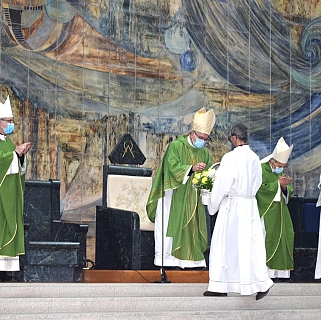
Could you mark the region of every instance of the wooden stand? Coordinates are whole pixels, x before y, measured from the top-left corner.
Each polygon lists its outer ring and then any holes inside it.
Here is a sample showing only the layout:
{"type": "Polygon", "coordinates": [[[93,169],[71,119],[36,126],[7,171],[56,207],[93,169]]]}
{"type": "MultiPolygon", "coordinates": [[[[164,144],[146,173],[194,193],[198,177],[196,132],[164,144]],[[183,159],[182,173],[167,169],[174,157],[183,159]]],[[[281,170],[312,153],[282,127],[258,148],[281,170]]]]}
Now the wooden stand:
{"type": "MultiPolygon", "coordinates": [[[[93,270],[83,269],[83,282],[86,283],[153,283],[161,279],[161,275],[159,270],[93,270]]],[[[166,270],[166,274],[168,279],[171,283],[208,283],[209,279],[209,272],[206,270],[197,271],[195,270],[166,270]]]]}

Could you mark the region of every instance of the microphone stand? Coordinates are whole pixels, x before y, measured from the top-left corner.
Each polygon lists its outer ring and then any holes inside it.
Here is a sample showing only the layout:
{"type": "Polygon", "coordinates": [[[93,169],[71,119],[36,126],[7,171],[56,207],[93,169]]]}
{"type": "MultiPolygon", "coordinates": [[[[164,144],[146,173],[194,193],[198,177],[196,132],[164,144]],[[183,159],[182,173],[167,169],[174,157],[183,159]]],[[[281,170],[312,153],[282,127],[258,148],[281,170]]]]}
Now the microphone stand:
{"type": "MultiPolygon", "coordinates": [[[[164,183],[164,165],[168,148],[168,145],[165,153],[163,157],[162,164],[161,180],[162,200],[162,229],[161,227],[162,233],[162,250],[161,265],[160,272],[161,276],[161,280],[157,281],[154,281],[154,283],[170,283],[172,282],[168,280],[167,277],[164,267],[164,200],[165,196],[164,183]]],[[[172,137],[169,138],[169,144],[172,140],[172,137]]]]}

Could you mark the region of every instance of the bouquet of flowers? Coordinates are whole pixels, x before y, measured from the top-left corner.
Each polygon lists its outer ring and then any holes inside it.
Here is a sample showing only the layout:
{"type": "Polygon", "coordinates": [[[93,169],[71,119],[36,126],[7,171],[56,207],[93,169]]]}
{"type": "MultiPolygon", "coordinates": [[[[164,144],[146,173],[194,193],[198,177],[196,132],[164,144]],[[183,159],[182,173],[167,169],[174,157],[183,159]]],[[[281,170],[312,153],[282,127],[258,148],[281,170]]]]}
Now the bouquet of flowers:
{"type": "Polygon", "coordinates": [[[220,162],[213,164],[208,170],[204,170],[200,172],[195,173],[193,178],[192,180],[192,184],[195,189],[202,190],[207,190],[211,191],[213,186],[213,181],[215,180],[216,176],[216,170],[218,169],[220,162]]]}
{"type": "Polygon", "coordinates": [[[193,178],[192,180],[192,184],[193,188],[194,188],[201,191],[203,204],[207,204],[208,198],[212,189],[214,180],[215,180],[216,176],[216,172],[219,167],[220,162],[217,162],[212,165],[208,170],[204,170],[200,172],[195,173],[193,178]]]}

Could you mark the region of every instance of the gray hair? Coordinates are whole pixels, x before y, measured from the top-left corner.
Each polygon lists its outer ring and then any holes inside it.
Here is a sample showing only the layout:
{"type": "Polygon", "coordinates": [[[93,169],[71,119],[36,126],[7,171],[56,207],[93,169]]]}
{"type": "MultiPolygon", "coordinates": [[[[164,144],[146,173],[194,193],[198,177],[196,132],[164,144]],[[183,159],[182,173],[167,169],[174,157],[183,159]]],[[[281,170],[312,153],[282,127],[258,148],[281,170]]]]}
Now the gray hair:
{"type": "Polygon", "coordinates": [[[233,126],[231,130],[231,136],[233,136],[233,135],[240,139],[242,141],[246,143],[247,143],[248,139],[248,129],[245,125],[241,124],[236,124],[238,125],[233,126]]]}

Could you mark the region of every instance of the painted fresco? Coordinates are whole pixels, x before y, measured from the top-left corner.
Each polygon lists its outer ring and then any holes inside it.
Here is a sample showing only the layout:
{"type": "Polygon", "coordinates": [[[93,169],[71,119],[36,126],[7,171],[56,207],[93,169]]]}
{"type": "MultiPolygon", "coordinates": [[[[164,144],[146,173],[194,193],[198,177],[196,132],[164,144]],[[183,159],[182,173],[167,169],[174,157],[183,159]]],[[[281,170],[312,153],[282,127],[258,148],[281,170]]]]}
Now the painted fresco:
{"type": "Polygon", "coordinates": [[[147,159],[144,166],[156,169],[170,138],[188,131],[194,114],[200,107],[213,108],[216,115],[216,123],[208,146],[214,161],[218,161],[228,149],[227,135],[231,125],[242,122],[250,128],[250,145],[261,158],[271,153],[279,137],[283,136],[288,143],[295,144],[287,171],[294,177],[295,194],[316,197],[321,163],[319,125],[320,121],[321,87],[320,39],[321,35],[321,4],[316,0],[148,0],[12,0],[3,0],[1,10],[0,77],[0,98],[2,102],[10,95],[17,125],[13,141],[20,142],[30,140],[33,146],[30,155],[30,165],[27,178],[34,180],[60,179],[61,183],[61,206],[64,219],[76,221],[94,221],[95,205],[101,203],[102,165],[108,161],[108,155],[123,134],[130,132],[147,159]]]}

